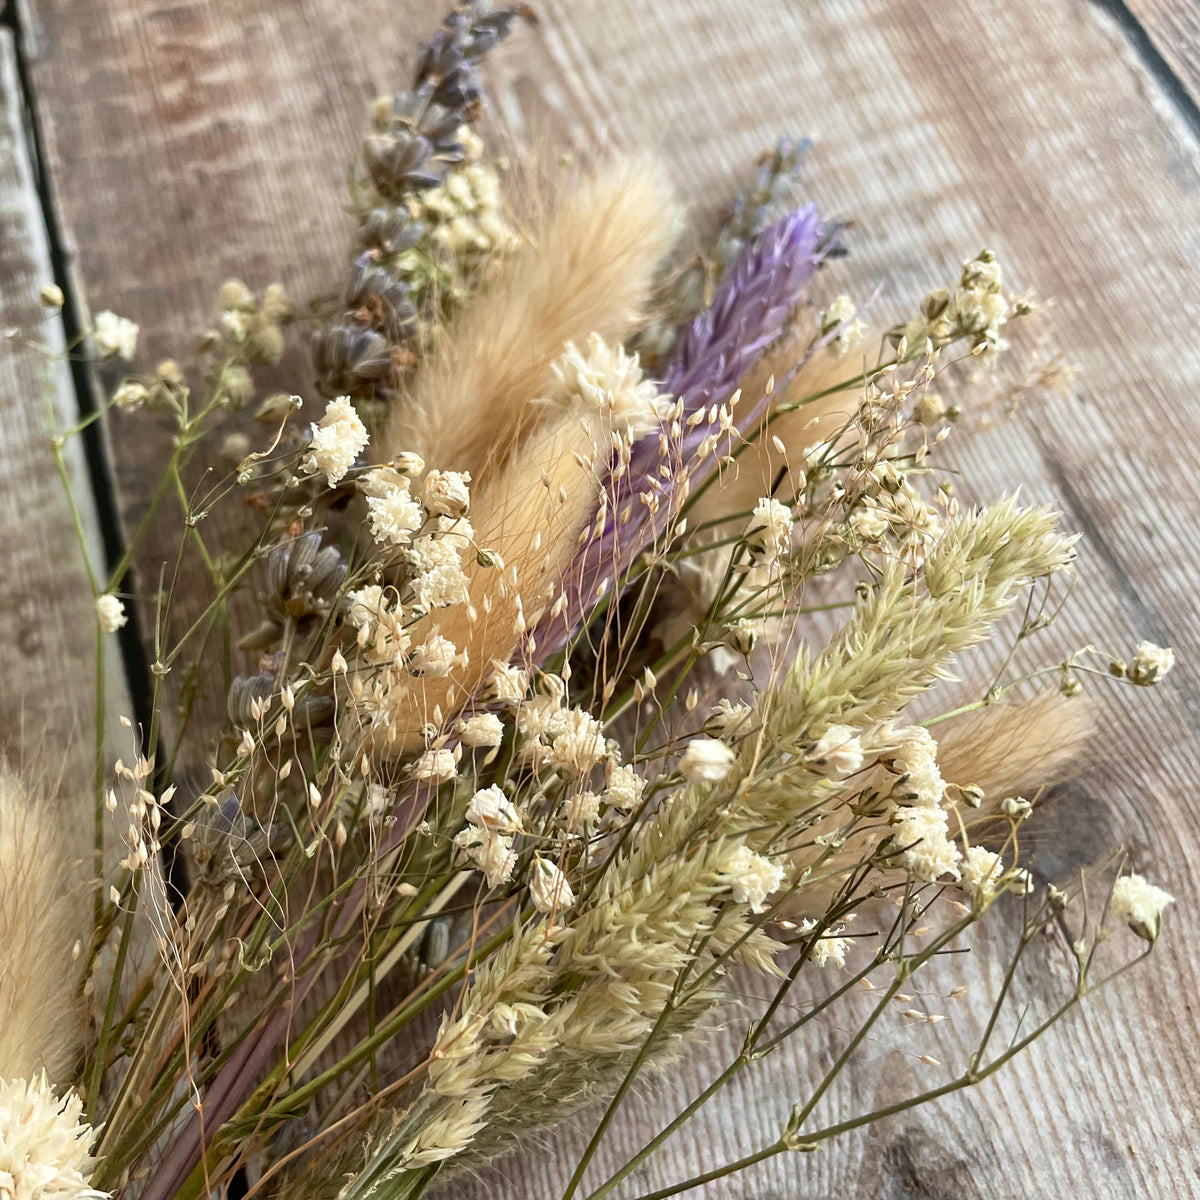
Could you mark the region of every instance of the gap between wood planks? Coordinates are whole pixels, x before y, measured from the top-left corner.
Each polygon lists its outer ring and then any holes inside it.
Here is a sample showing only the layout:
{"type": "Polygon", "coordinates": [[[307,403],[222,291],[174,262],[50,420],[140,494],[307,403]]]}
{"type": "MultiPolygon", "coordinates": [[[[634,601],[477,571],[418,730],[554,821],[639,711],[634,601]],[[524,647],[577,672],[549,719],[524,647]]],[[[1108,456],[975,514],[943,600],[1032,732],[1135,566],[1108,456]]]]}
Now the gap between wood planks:
{"type": "MultiPolygon", "coordinates": [[[[65,340],[69,346],[76,344],[85,325],[86,301],[72,271],[55,202],[53,184],[46,169],[43,138],[27,58],[24,23],[20,4],[10,2],[4,5],[0,26],[11,30],[26,136],[36,190],[49,248],[54,283],[63,291],[64,301],[61,312],[65,340]]],[[[102,543],[105,574],[112,573],[127,548],[118,513],[116,487],[103,422],[95,421],[81,433],[89,487],[102,543]]],[[[127,623],[118,633],[122,663],[135,723],[140,729],[149,729],[153,688],[137,604],[126,605],[127,623]]],[[[96,413],[99,402],[97,383],[84,357],[71,353],[68,362],[79,420],[96,413]]],[[[117,588],[136,591],[136,567],[131,565],[123,579],[116,581],[117,588]]]]}

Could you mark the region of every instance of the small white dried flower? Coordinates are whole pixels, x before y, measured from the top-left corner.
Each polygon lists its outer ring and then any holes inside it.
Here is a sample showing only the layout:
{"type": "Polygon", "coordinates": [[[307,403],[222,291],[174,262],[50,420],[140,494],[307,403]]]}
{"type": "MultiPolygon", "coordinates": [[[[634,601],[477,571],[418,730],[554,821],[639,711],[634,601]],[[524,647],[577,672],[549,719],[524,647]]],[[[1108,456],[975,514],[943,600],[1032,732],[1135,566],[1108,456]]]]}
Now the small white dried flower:
{"type": "Polygon", "coordinates": [[[865,504],[854,509],[848,519],[849,527],[866,542],[877,542],[888,532],[889,524],[886,514],[878,507],[872,504],[865,504]]]}
{"type": "Polygon", "coordinates": [[[398,476],[392,480],[393,472],[372,471],[364,490],[370,489],[366,500],[373,541],[381,545],[399,546],[408,544],[412,534],[421,528],[425,518],[424,509],[410,494],[408,478],[398,476]]]}
{"type": "Polygon", "coordinates": [[[499,833],[486,832],[471,852],[479,868],[484,874],[489,887],[496,888],[511,880],[517,861],[517,857],[512,847],[512,839],[499,833]]]}
{"type": "Polygon", "coordinates": [[[491,664],[492,674],[489,684],[489,695],[501,703],[516,704],[522,702],[528,691],[529,683],[527,674],[521,669],[494,659],[491,664]]]}
{"type": "Polygon", "coordinates": [[[560,715],[554,723],[551,750],[553,764],[575,774],[584,774],[604,758],[606,751],[606,746],[600,723],[583,709],[572,709],[560,715]]]}
{"type": "Polygon", "coordinates": [[[897,730],[895,748],[891,754],[891,770],[899,775],[891,784],[890,791],[893,799],[917,806],[934,807],[940,804],[945,792],[945,784],[937,764],[937,742],[924,726],[909,726],[897,730]]]}
{"type": "Polygon", "coordinates": [[[39,294],[39,301],[43,306],[54,309],[61,309],[65,301],[64,294],[59,286],[49,282],[41,288],[39,294]]]}
{"type": "Polygon", "coordinates": [[[763,632],[764,626],[761,620],[753,618],[739,618],[726,624],[723,635],[724,644],[738,654],[745,656],[750,654],[763,632]]]}
{"type": "Polygon", "coordinates": [[[139,328],[137,324],[108,310],[104,310],[96,315],[93,333],[93,343],[101,358],[119,357],[126,360],[132,359],[136,353],[139,328]]]}
{"type": "Polygon", "coordinates": [[[1139,645],[1133,658],[1128,665],[1125,672],[1128,679],[1138,686],[1148,687],[1158,683],[1167,675],[1174,665],[1175,657],[1173,650],[1168,647],[1160,647],[1148,641],[1142,641],[1139,645]]]}
{"type": "Polygon", "coordinates": [[[749,704],[732,702],[726,698],[722,698],[713,709],[707,725],[721,738],[726,738],[737,732],[745,732],[753,709],[749,704]]]}
{"type": "Polygon", "coordinates": [[[849,296],[842,294],[837,297],[821,315],[820,322],[820,330],[823,335],[839,330],[830,343],[830,350],[836,357],[841,357],[861,341],[866,329],[865,323],[857,317],[857,306],[849,296]]]}
{"type": "Polygon", "coordinates": [[[1113,917],[1119,920],[1125,920],[1134,932],[1147,941],[1154,942],[1160,934],[1162,914],[1167,904],[1174,903],[1174,897],[1162,889],[1151,884],[1138,874],[1131,874],[1117,879],[1114,885],[1110,902],[1110,911],[1113,917]]]}
{"type": "Polygon", "coordinates": [[[422,754],[412,765],[411,772],[415,779],[441,783],[455,777],[457,767],[452,750],[443,749],[431,749],[422,754]]]}
{"type": "Polygon", "coordinates": [[[742,844],[733,853],[723,866],[722,873],[729,878],[733,898],[736,903],[747,904],[752,912],[759,913],[766,910],[768,897],[779,888],[783,880],[784,870],[782,865],[754,852],[742,844]]]}
{"type": "Polygon", "coordinates": [[[835,724],[830,726],[809,751],[806,757],[808,764],[817,774],[834,779],[843,779],[861,769],[864,759],[863,747],[853,728],[843,725],[835,724]]]}
{"type": "Polygon", "coordinates": [[[563,814],[569,829],[576,830],[585,825],[593,824],[599,817],[600,796],[592,791],[584,790],[571,793],[564,802],[563,814]]]}
{"type": "Polygon", "coordinates": [[[438,608],[446,608],[465,603],[468,598],[469,579],[458,564],[446,563],[422,573],[412,581],[417,605],[427,611],[438,608]]]}
{"type": "Polygon", "coordinates": [[[574,893],[567,879],[556,865],[537,855],[534,860],[530,880],[530,895],[537,911],[543,913],[569,908],[575,901],[574,893]]]}
{"type": "Polygon", "coordinates": [[[500,746],[503,736],[503,725],[499,717],[491,713],[478,713],[461,722],[458,731],[461,742],[466,746],[474,748],[494,748],[500,746]]]}
{"type": "Polygon", "coordinates": [[[410,451],[402,451],[391,460],[391,467],[403,476],[414,477],[424,472],[425,468],[425,460],[417,453],[410,451]]]}
{"type": "Polygon", "coordinates": [[[329,487],[335,487],[350,469],[369,442],[369,435],[348,396],[341,396],[330,402],[321,420],[311,426],[312,436],[308,453],[302,462],[302,469],[308,472],[325,474],[329,487]]]}
{"type": "Polygon", "coordinates": [[[520,829],[521,823],[519,814],[509,799],[498,786],[492,785],[474,793],[469,803],[466,818],[470,824],[496,832],[512,833],[520,829]]]}
{"type": "Polygon", "coordinates": [[[994,896],[997,884],[1004,871],[1004,865],[1000,855],[989,851],[980,846],[971,846],[963,857],[961,868],[961,882],[977,902],[986,902],[994,896]]]}
{"type": "Polygon", "coordinates": [[[60,1200],[102,1198],[107,1195],[90,1187],[89,1179],[94,1163],[88,1152],[93,1140],[92,1128],[82,1119],[83,1103],[72,1091],[59,1098],[47,1081],[44,1071],[39,1078],[0,1080],[0,1196],[5,1200],[60,1200]]]}
{"type": "Polygon", "coordinates": [[[744,535],[746,543],[756,561],[768,564],[773,563],[790,548],[792,522],[792,511],[788,506],[773,498],[763,497],[758,501],[744,535]]]}
{"type": "Polygon", "coordinates": [[[902,866],[915,877],[928,882],[933,882],[946,875],[959,879],[958,863],[960,856],[957,846],[948,838],[948,817],[945,811],[937,807],[918,806],[900,809],[893,818],[893,839],[897,845],[904,848],[901,858],[902,866]]]}
{"type": "MultiPolygon", "coordinates": [[[[810,952],[810,959],[819,969],[828,966],[844,967],[846,954],[851,944],[851,939],[837,936],[839,930],[828,933],[818,938],[814,943],[810,952]]],[[[816,922],[810,919],[803,921],[797,929],[802,934],[810,933],[816,926],[816,922]]]]}
{"type": "Polygon", "coordinates": [[[631,766],[612,767],[608,774],[605,798],[607,803],[623,812],[631,811],[639,805],[647,782],[631,766]]]}
{"type": "Polygon", "coordinates": [[[689,783],[715,783],[725,778],[733,768],[734,754],[730,747],[718,740],[703,736],[690,740],[680,761],[680,772],[689,783]]]}
{"type": "Polygon", "coordinates": [[[660,427],[670,405],[669,399],[660,395],[654,382],[643,379],[637,355],[629,355],[619,343],[610,346],[596,333],[589,335],[585,353],[568,341],[562,356],[552,366],[557,382],[555,401],[585,414],[596,413],[608,421],[616,432],[627,435],[630,441],[635,441],[660,427]]]}
{"type": "Polygon", "coordinates": [[[432,678],[445,678],[455,666],[458,656],[458,650],[454,643],[435,631],[421,645],[414,648],[409,663],[409,668],[412,673],[432,678]]]}
{"type": "Polygon", "coordinates": [[[126,381],[118,386],[112,397],[115,407],[123,411],[132,411],[141,407],[149,397],[149,391],[144,385],[136,381],[126,381]]]}
{"type": "Polygon", "coordinates": [[[106,633],[114,633],[126,625],[128,618],[122,601],[116,596],[110,593],[105,593],[96,598],[95,609],[101,630],[106,633]]]}
{"type": "Polygon", "coordinates": [[[441,514],[454,518],[460,518],[466,515],[470,502],[468,485],[470,481],[470,474],[450,471],[431,470],[426,478],[424,489],[424,498],[425,506],[430,513],[441,514]]]}

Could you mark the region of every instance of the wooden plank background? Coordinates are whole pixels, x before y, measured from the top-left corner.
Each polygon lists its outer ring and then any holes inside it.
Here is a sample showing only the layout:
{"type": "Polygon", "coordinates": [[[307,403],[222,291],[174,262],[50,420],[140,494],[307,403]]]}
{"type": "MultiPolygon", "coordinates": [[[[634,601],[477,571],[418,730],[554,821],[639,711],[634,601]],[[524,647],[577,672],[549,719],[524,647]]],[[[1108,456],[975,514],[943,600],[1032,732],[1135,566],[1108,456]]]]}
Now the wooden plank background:
{"type": "MultiPolygon", "coordinates": [[[[41,286],[54,280],[54,268],[37,185],[37,162],[27,135],[27,122],[12,32],[0,28],[0,328],[5,331],[0,364],[0,600],[0,752],[13,763],[38,764],[52,779],[61,771],[67,802],[78,807],[78,819],[64,822],[73,854],[84,855],[91,844],[91,793],[95,699],[95,619],[70,507],[57,475],[50,442],[51,430],[75,425],[79,412],[69,368],[61,356],[64,344],[61,320],[37,303],[41,286]]],[[[65,447],[66,466],[91,561],[103,572],[103,546],[82,444],[77,438],[65,447]]],[[[120,753],[128,743],[116,718],[132,712],[116,638],[110,638],[105,681],[110,742],[120,753]]]]}
{"type": "MultiPolygon", "coordinates": [[[[1073,397],[1044,403],[953,450],[984,495],[1025,483],[1028,498],[1056,501],[1084,536],[1076,603],[1058,635],[1064,646],[1091,639],[1125,652],[1142,636],[1175,646],[1181,663],[1164,687],[1143,695],[1102,693],[1098,750],[1059,802],[1059,866],[1090,860],[1104,845],[1125,844],[1134,864],[1179,897],[1153,963],[1089,1005],[994,1082],[806,1157],[781,1159],[707,1190],[712,1197],[1058,1198],[1075,1193],[1107,1199],[1198,1194],[1197,965],[1188,934],[1198,915],[1200,628],[1196,620],[1200,362],[1195,333],[1200,285],[1200,22],[1188,0],[977,0],[938,6],[916,0],[546,0],[538,21],[496,54],[489,76],[499,116],[518,138],[591,153],[604,146],[658,154],[701,213],[718,208],[779,133],[815,135],[806,188],[824,209],[854,216],[853,258],[837,268],[838,287],[877,300],[884,319],[900,314],[983,244],[998,250],[1017,284],[1056,298],[1058,335],[1082,370],[1073,397]]],[[[299,299],[331,289],[348,244],[341,185],[369,98],[405,80],[414,44],[438,22],[442,5],[424,0],[293,0],[264,6],[256,0],[24,0],[18,23],[73,278],[93,308],[110,307],[142,324],[144,361],[182,352],[209,317],[220,280],[235,273],[257,288],[279,277],[299,299]]],[[[769,1141],[839,1032],[827,1029],[740,1085],[639,1178],[633,1196],[769,1141]]],[[[568,1128],[450,1191],[459,1197],[558,1195],[581,1134],[568,1128]]],[[[888,1100],[921,1066],[885,1032],[832,1103],[834,1113],[888,1100]]],[[[144,512],[160,445],[118,418],[109,433],[125,522],[144,512]]],[[[599,1161],[612,1167],[640,1143],[657,1112],[693,1091],[703,1063],[667,1071],[657,1093],[635,1096],[599,1161]]],[[[988,1005],[987,986],[929,1035],[928,1052],[947,1060],[988,1005]]],[[[33,450],[28,439],[3,446],[6,481],[33,450]]],[[[138,567],[152,579],[171,546],[151,539],[138,567]]],[[[42,267],[5,279],[5,295],[26,296],[42,267]]],[[[19,639],[20,612],[0,608],[4,647],[19,639]]],[[[0,375],[6,414],[28,383],[0,375]]],[[[713,1062],[737,1040],[736,1030],[712,1036],[713,1062]]]]}

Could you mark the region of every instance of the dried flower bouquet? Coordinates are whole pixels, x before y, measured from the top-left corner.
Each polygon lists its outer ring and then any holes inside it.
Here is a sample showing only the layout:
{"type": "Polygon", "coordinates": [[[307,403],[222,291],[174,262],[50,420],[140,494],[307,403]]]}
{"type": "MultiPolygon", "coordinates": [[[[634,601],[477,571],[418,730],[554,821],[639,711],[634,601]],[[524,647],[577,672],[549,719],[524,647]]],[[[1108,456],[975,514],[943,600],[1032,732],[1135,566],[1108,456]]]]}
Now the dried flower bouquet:
{"type": "MultiPolygon", "coordinates": [[[[525,1135],[579,1112],[590,1137],[562,1172],[563,1196],[637,1195],[634,1173],[732,1080],[814,1023],[837,1032],[830,1069],[812,1073],[776,1139],[649,1194],[673,1196],[779,1154],[817,1149],[846,1132],[989,1077],[1090,992],[1151,950],[1170,896],[1133,874],[1047,885],[1024,865],[1022,824],[1088,733],[1082,681],[1091,675],[1149,687],[1172,668],[1171,651],[1143,643],[1128,663],[1090,648],[1045,663],[1031,647],[1066,598],[1074,543],[1051,512],[1007,498],[965,511],[938,456],[967,396],[1000,387],[1007,355],[1039,386],[1062,382],[1059,360],[1027,355],[1038,307],[1008,294],[995,256],[983,251],[908,320],[872,336],[845,295],[816,305],[817,276],[843,252],[841,227],[794,200],[804,145],[782,142],[701,253],[679,251],[681,214],[662,174],[649,163],[612,161],[554,179],[552,203],[533,204],[535,171],[489,156],[472,127],[483,107],[480,61],[522,15],[474,2],[452,12],[421,55],[411,90],[376,102],[354,182],[355,249],[337,309],[313,316],[313,387],[257,398],[256,371],[279,360],[300,319],[282,290],[228,281],[196,364],[116,378],[108,407],[144,411],[175,434],[152,509],[108,577],[93,564],[98,676],[128,615],[129,565],[152,520],[178,520],[180,556],[139,610],[153,616],[155,703],[130,762],[114,762],[97,714],[94,850],[78,889],[53,798],[25,771],[0,774],[0,1197],[413,1197],[526,1144],[525,1135]],[[1001,910],[1017,933],[997,1000],[963,1062],[947,1065],[920,1051],[904,1099],[834,1120],[821,1104],[877,1028],[897,1020],[927,1028],[942,1018],[912,1000],[928,970],[1001,910]],[[745,1025],[743,1048],[606,1179],[595,1155],[629,1091],[719,1022],[745,1025]],[[213,590],[199,619],[180,621],[172,581],[186,561],[205,565],[213,590]],[[201,685],[223,688],[229,720],[210,745],[189,722],[201,685]],[[1066,963],[1070,980],[1046,1011],[1026,1011],[1022,984],[1066,963]],[[210,445],[236,464],[225,478],[189,471],[210,445]],[[256,443],[226,418],[245,411],[268,430],[256,443]],[[992,638],[1002,649],[982,668],[963,653],[992,638]]],[[[137,326],[105,311],[73,352],[115,362],[135,357],[137,326]]],[[[53,440],[65,482],[63,449],[98,413],[53,440]]]]}

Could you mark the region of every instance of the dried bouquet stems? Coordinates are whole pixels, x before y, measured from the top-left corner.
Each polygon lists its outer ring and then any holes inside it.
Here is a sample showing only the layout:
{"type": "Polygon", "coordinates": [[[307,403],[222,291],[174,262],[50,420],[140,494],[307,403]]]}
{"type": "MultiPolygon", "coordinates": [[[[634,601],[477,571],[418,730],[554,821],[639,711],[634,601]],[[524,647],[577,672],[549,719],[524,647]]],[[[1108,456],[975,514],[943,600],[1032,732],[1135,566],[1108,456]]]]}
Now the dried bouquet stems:
{"type": "MultiPolygon", "coordinates": [[[[511,207],[524,182],[470,129],[484,104],[480,64],[521,15],[475,1],[453,11],[421,55],[411,89],[376,101],[351,191],[356,230],[343,292],[312,334],[314,377],[290,394],[256,395],[258,366],[278,362],[298,320],[284,289],[227,281],[195,362],[126,375],[105,406],[167,425],[175,443],[146,519],[107,578],[90,562],[100,672],[133,598],[154,628],[154,713],[132,762],[112,761],[98,712],[91,861],[62,839],[31,772],[0,771],[0,1196],[411,1198],[501,1155],[531,1152],[529,1134],[573,1115],[584,1129],[578,1158],[557,1165],[564,1198],[636,1194],[636,1172],[735,1078],[797,1036],[833,1039],[831,1068],[803,1079],[777,1138],[648,1194],[670,1197],[977,1083],[1154,945],[1170,895],[1120,866],[1070,882],[1030,873],[1024,822],[1089,734],[1084,680],[1155,686],[1174,664],[1170,649],[1038,655],[1038,639],[1067,600],[1076,544],[1053,511],[1009,497],[962,507],[941,448],[981,378],[997,388],[1040,317],[985,250],[884,335],[869,335],[851,300],[830,290],[844,231],[796,198],[803,143],[780,142],[712,242],[694,256],[678,249],[682,211],[657,168],[618,159],[567,175],[557,201],[531,221],[511,207]],[[998,996],[961,1064],[936,1059],[938,1013],[915,1006],[916,981],[999,912],[1020,932],[998,996]],[[720,1023],[745,1023],[744,1046],[605,1179],[599,1150],[630,1091],[720,1023]],[[903,1037],[912,1078],[906,1098],[832,1122],[821,1105],[884,1026],[903,1037]],[[172,520],[181,534],[160,595],[130,598],[126,577],[152,523],[172,520]],[[1045,964],[1035,944],[1067,965],[1069,983],[1040,1009],[1021,998],[1045,964]],[[215,738],[189,724],[198,687],[222,689],[229,719],[215,738]],[[196,570],[212,581],[207,609],[182,627],[173,582],[196,570]],[[218,505],[241,514],[242,532],[217,539],[206,519],[218,505]],[[189,465],[198,452],[235,465],[195,487],[189,465]],[[257,599],[259,623],[241,627],[242,596],[257,599]]],[[[113,362],[136,356],[137,326],[101,312],[71,352],[113,362]]],[[[59,466],[64,445],[97,416],[54,435],[59,466]]]]}

